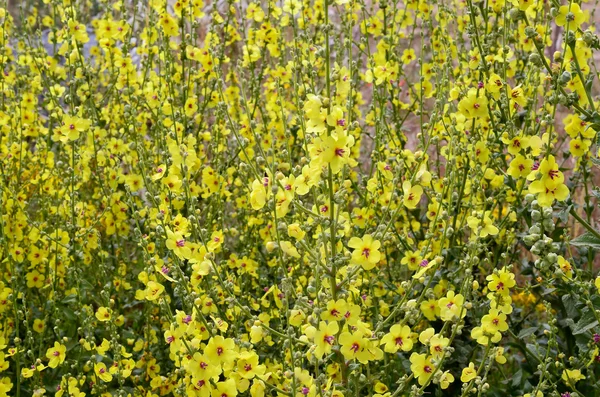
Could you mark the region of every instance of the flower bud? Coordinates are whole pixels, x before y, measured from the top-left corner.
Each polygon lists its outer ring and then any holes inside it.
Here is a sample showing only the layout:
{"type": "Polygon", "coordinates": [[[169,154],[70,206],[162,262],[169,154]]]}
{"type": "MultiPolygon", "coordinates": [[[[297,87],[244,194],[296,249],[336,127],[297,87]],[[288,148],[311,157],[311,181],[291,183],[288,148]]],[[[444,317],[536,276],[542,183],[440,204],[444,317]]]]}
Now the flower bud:
{"type": "Polygon", "coordinates": [[[529,55],[529,61],[534,65],[539,67],[543,66],[542,57],[541,59],[540,55],[534,52],[529,55]]]}
{"type": "Polygon", "coordinates": [[[554,62],[560,63],[562,60],[563,59],[562,52],[558,51],[555,51],[553,55],[553,58],[554,62]]]}
{"type": "Polygon", "coordinates": [[[509,13],[510,19],[515,22],[519,21],[523,16],[524,14],[522,11],[515,7],[516,8],[512,8],[509,13]]]}
{"type": "Polygon", "coordinates": [[[571,80],[571,73],[565,70],[559,78],[559,83],[564,86],[565,85],[571,80]]]}
{"type": "Polygon", "coordinates": [[[278,246],[276,242],[271,241],[266,243],[265,247],[269,253],[272,253],[278,246]]]}

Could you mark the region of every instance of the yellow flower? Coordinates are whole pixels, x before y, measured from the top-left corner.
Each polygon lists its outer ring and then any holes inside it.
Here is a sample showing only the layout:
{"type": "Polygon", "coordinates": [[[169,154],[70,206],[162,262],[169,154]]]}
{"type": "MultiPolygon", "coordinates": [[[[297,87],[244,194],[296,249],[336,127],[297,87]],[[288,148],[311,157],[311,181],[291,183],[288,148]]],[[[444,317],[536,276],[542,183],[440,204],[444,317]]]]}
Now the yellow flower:
{"type": "Polygon", "coordinates": [[[508,330],[508,325],[506,321],[506,315],[500,312],[496,309],[490,309],[489,313],[482,317],[482,325],[488,329],[495,329],[501,332],[508,330]]]}
{"type": "Polygon", "coordinates": [[[507,174],[516,179],[526,177],[531,171],[534,161],[531,159],[526,158],[520,154],[517,154],[511,162],[507,171],[507,174]]]}
{"type": "Polygon", "coordinates": [[[509,93],[510,99],[510,105],[514,110],[518,110],[520,105],[522,109],[523,108],[527,105],[527,100],[524,94],[523,90],[519,85],[511,90],[510,95],[509,93]]]}
{"type": "Polygon", "coordinates": [[[421,262],[422,262],[422,258],[419,250],[415,251],[405,251],[404,256],[401,261],[401,264],[404,265],[408,266],[408,269],[413,271],[418,269],[421,262]]]}
{"type": "Polygon", "coordinates": [[[47,349],[46,356],[49,360],[48,368],[55,368],[59,365],[63,363],[66,357],[66,346],[63,345],[57,342],[55,342],[53,347],[47,349]]]}
{"type": "Polygon", "coordinates": [[[576,2],[569,2],[570,4],[561,6],[558,11],[555,21],[557,26],[563,26],[567,25],[571,31],[576,30],[580,27],[582,23],[586,21],[587,17],[576,2]]]}
{"type": "Polygon", "coordinates": [[[469,51],[468,64],[469,68],[473,70],[478,68],[480,64],[481,58],[481,56],[478,49],[476,48],[473,49],[469,51]]]}
{"type": "Polygon", "coordinates": [[[301,227],[298,223],[288,224],[287,231],[289,236],[294,238],[298,240],[302,240],[304,238],[305,234],[301,227]]]}
{"type": "Polygon", "coordinates": [[[196,98],[191,97],[187,99],[186,103],[184,105],[185,113],[187,117],[191,117],[196,113],[198,109],[197,102],[196,98]]]}
{"type": "Polygon", "coordinates": [[[438,301],[434,299],[428,299],[430,300],[423,301],[420,306],[421,311],[426,318],[431,321],[434,321],[436,317],[440,315],[440,310],[438,305],[438,301]]]}
{"type": "Polygon", "coordinates": [[[444,348],[447,347],[449,343],[449,339],[437,334],[431,337],[428,341],[430,348],[430,354],[436,359],[441,359],[444,354],[444,348]]]}
{"type": "Polygon", "coordinates": [[[175,253],[179,258],[184,259],[191,259],[191,250],[189,244],[185,239],[181,232],[174,232],[167,228],[166,232],[167,234],[167,239],[165,243],[167,248],[175,253]]]}
{"type": "Polygon", "coordinates": [[[477,376],[477,370],[476,370],[473,362],[470,362],[468,367],[463,368],[461,376],[461,382],[466,383],[470,382],[473,379],[477,376]]]}
{"type": "Polygon", "coordinates": [[[377,382],[374,387],[374,391],[377,393],[381,393],[382,394],[388,392],[388,387],[384,384],[380,382],[377,382]]]}
{"type": "Polygon", "coordinates": [[[224,236],[222,231],[218,230],[212,233],[210,238],[207,243],[208,250],[211,252],[214,252],[219,250],[224,241],[224,236]]]}
{"type": "Polygon", "coordinates": [[[504,268],[503,268],[498,271],[486,277],[486,280],[489,281],[488,286],[488,290],[504,295],[509,295],[510,291],[509,290],[514,287],[516,283],[514,279],[514,274],[504,268]]]}
{"type": "Polygon", "coordinates": [[[467,96],[459,102],[458,109],[465,117],[470,118],[482,118],[488,116],[488,101],[484,94],[482,89],[478,95],[477,89],[470,89],[467,96]]]}
{"type": "Polygon", "coordinates": [[[328,137],[323,141],[324,149],[320,157],[321,157],[323,164],[329,164],[330,167],[333,174],[339,173],[345,164],[350,164],[352,167],[355,163],[350,156],[352,147],[354,144],[354,138],[352,135],[348,135],[344,132],[340,132],[336,136],[332,135],[328,137]]]}
{"type": "Polygon", "coordinates": [[[410,48],[411,49],[405,49],[402,55],[401,59],[404,65],[407,65],[414,61],[417,58],[415,53],[414,49],[410,48]]]}
{"type": "Polygon", "coordinates": [[[411,209],[415,209],[417,205],[420,201],[423,190],[421,186],[419,185],[412,186],[411,181],[405,181],[402,186],[404,197],[403,202],[406,208],[411,209]]]}
{"type": "Polygon", "coordinates": [[[306,315],[302,310],[294,309],[290,311],[289,321],[290,325],[297,327],[301,325],[305,319],[306,315]]]}
{"type": "Polygon", "coordinates": [[[105,356],[110,347],[110,343],[108,340],[104,339],[100,345],[96,346],[96,350],[99,355],[104,356],[105,356]]]}
{"type": "Polygon", "coordinates": [[[338,106],[333,106],[330,111],[326,118],[327,124],[335,129],[340,129],[341,132],[346,126],[346,121],[344,116],[344,112],[342,108],[338,106]]]}
{"type": "Polygon", "coordinates": [[[176,175],[171,173],[171,174],[162,180],[162,183],[175,193],[179,192],[182,185],[182,180],[176,175]]]}
{"type": "Polygon", "coordinates": [[[155,168],[155,172],[152,176],[151,179],[155,181],[161,179],[164,175],[167,169],[166,165],[164,164],[162,164],[155,168]]]}
{"type": "Polygon", "coordinates": [[[573,370],[565,369],[562,374],[561,378],[566,384],[573,385],[579,381],[580,380],[586,379],[586,377],[582,374],[580,370],[578,369],[573,370]]]}
{"type": "Polygon", "coordinates": [[[529,146],[529,137],[520,135],[518,135],[511,138],[503,136],[501,141],[507,145],[507,149],[510,154],[514,156],[518,154],[523,150],[527,149],[529,146]]]}
{"type": "Polygon", "coordinates": [[[490,154],[490,151],[487,146],[487,143],[482,141],[478,141],[472,148],[474,156],[480,164],[484,165],[488,162],[490,154]]]}
{"type": "Polygon", "coordinates": [[[470,228],[476,233],[479,229],[478,235],[483,238],[487,237],[489,235],[494,236],[499,233],[499,229],[493,225],[493,221],[490,219],[491,211],[486,211],[481,218],[474,216],[470,216],[467,218],[467,222],[470,228]]]}
{"type": "Polygon", "coordinates": [[[365,338],[360,330],[358,330],[353,333],[347,332],[342,333],[339,338],[339,342],[341,345],[340,351],[346,360],[351,360],[355,359],[364,364],[371,360],[377,360],[383,358],[383,352],[379,349],[373,346],[372,342],[365,338]]]}
{"type": "MultiPolygon", "coordinates": [[[[263,381],[259,380],[256,377],[251,387],[250,388],[250,395],[253,397],[263,397],[266,395],[265,390],[266,392],[266,387],[263,381]]],[[[298,0],[286,0],[286,2],[290,2],[291,1],[295,2],[298,0]]]]}
{"type": "Polygon", "coordinates": [[[165,34],[172,37],[174,36],[178,36],[179,32],[178,28],[178,24],[174,18],[166,12],[163,12],[159,18],[159,24],[163,30],[165,34]]]}
{"type": "Polygon", "coordinates": [[[211,379],[217,376],[221,373],[221,367],[218,363],[214,363],[210,361],[208,357],[198,352],[195,352],[191,360],[188,361],[186,368],[189,373],[198,381],[204,381],[206,384],[211,379]]]}
{"type": "Polygon", "coordinates": [[[44,284],[44,278],[37,270],[33,270],[33,271],[27,273],[26,275],[27,283],[27,287],[30,288],[42,288],[44,284]]]}
{"type": "Polygon", "coordinates": [[[246,15],[247,19],[256,21],[257,22],[261,22],[264,18],[265,14],[264,12],[258,3],[250,3],[247,8],[246,11],[246,15]]]}
{"type": "Polygon", "coordinates": [[[381,64],[375,67],[373,72],[370,70],[367,71],[366,82],[372,82],[373,76],[375,79],[375,85],[380,85],[385,82],[387,82],[395,78],[397,74],[397,64],[390,62],[386,62],[385,64],[381,64]]]}
{"type": "Polygon", "coordinates": [[[261,56],[261,48],[256,45],[247,45],[243,47],[243,66],[247,67],[249,65],[252,63],[256,62],[261,56]]]}
{"type": "Polygon", "coordinates": [[[320,180],[320,165],[316,165],[313,167],[306,165],[302,169],[302,174],[295,179],[294,184],[295,193],[301,196],[305,195],[309,192],[311,187],[315,186],[320,180]]]}
{"type": "Polygon", "coordinates": [[[321,321],[319,325],[319,329],[314,331],[314,339],[315,347],[314,354],[319,360],[325,355],[331,353],[335,341],[335,336],[339,331],[339,327],[337,321],[332,321],[328,323],[321,321]]]}
{"type": "Polygon", "coordinates": [[[411,370],[418,381],[419,385],[423,386],[429,383],[432,374],[435,368],[434,364],[432,362],[432,357],[430,357],[425,354],[412,353],[410,357],[411,366],[411,370]]]}
{"type": "Polygon", "coordinates": [[[221,364],[226,365],[230,364],[236,359],[237,355],[235,351],[235,343],[233,339],[225,338],[219,335],[217,335],[210,339],[206,346],[204,353],[210,362],[217,365],[221,364]]]}
{"type": "Polygon", "coordinates": [[[569,144],[570,151],[573,155],[577,157],[581,157],[585,155],[589,150],[590,145],[590,141],[588,140],[576,138],[571,140],[569,144]]]}
{"type": "Polygon", "coordinates": [[[559,201],[564,201],[568,198],[570,193],[568,187],[562,183],[557,185],[553,183],[546,184],[544,179],[540,179],[542,180],[537,180],[531,183],[529,187],[529,192],[533,194],[537,194],[537,200],[539,205],[543,207],[550,207],[555,199],[559,201]]]}
{"type": "Polygon", "coordinates": [[[412,278],[417,279],[421,278],[429,269],[437,265],[442,259],[441,257],[437,257],[430,261],[426,259],[422,260],[419,264],[418,272],[413,275],[412,278]]]}
{"type": "Polygon", "coordinates": [[[507,362],[507,360],[505,356],[504,355],[504,348],[502,347],[496,347],[494,357],[496,362],[500,364],[503,364],[507,362]]]}
{"type": "Polygon", "coordinates": [[[494,98],[498,99],[500,94],[504,87],[504,83],[501,77],[495,73],[491,73],[486,85],[486,90],[494,96],[494,98]]]}
{"type": "Polygon", "coordinates": [[[541,181],[545,186],[549,188],[554,187],[558,185],[563,184],[564,180],[564,174],[559,170],[559,166],[555,159],[554,155],[551,155],[543,159],[538,168],[537,171],[541,177],[541,181]]]}
{"type": "Polygon", "coordinates": [[[562,256],[558,256],[557,264],[558,264],[560,269],[564,275],[562,280],[566,281],[571,280],[573,276],[573,269],[569,261],[568,261],[562,256]]]}
{"type": "Polygon", "coordinates": [[[62,122],[62,126],[56,130],[54,136],[55,140],[59,140],[64,143],[77,140],[82,132],[86,131],[91,126],[91,121],[87,120],[74,116],[65,116],[62,122]]]}
{"type": "Polygon", "coordinates": [[[150,301],[158,299],[164,290],[165,289],[163,285],[154,281],[149,281],[146,286],[146,293],[145,298],[150,301]]]}
{"type": "Polygon", "coordinates": [[[250,204],[254,210],[259,210],[265,206],[267,198],[270,196],[270,185],[269,178],[265,177],[262,181],[258,180],[254,180],[252,184],[252,189],[250,195],[250,204]]]}
{"type": "Polygon", "coordinates": [[[98,320],[104,322],[108,321],[111,319],[111,315],[109,309],[105,307],[99,307],[95,315],[98,320]]]}
{"type": "Polygon", "coordinates": [[[31,378],[35,373],[35,366],[31,365],[33,366],[30,368],[23,367],[21,370],[21,376],[24,378],[31,378]]]}
{"type": "MultiPolygon", "coordinates": [[[[544,397],[544,395],[542,391],[538,390],[536,393],[535,397],[544,397]]],[[[527,393],[522,396],[524,397],[534,397],[531,393],[527,393]]]]}
{"type": "Polygon", "coordinates": [[[447,295],[439,300],[438,304],[440,308],[440,316],[443,321],[452,321],[459,317],[465,317],[467,309],[463,310],[464,298],[462,294],[457,294],[453,291],[448,291],[447,295]]]}
{"type": "Polygon", "coordinates": [[[280,247],[284,253],[294,258],[299,258],[301,257],[296,248],[291,242],[287,241],[281,241],[280,243],[280,247]]]}
{"type": "Polygon", "coordinates": [[[101,363],[96,363],[94,366],[94,371],[97,377],[101,379],[102,381],[107,382],[111,382],[113,377],[109,371],[104,363],[100,362],[101,363]]]}
{"type": "Polygon", "coordinates": [[[89,38],[87,34],[86,26],[75,21],[71,19],[67,23],[69,32],[76,41],[83,44],[88,42],[89,38]]]}
{"type": "Polygon", "coordinates": [[[240,353],[236,364],[238,373],[242,378],[247,379],[251,379],[257,376],[261,376],[265,373],[266,369],[266,365],[259,365],[259,356],[254,352],[246,351],[240,353]]]}
{"type": "Polygon", "coordinates": [[[327,308],[321,314],[321,319],[327,321],[340,321],[344,319],[344,314],[347,312],[348,306],[346,301],[342,299],[338,299],[337,301],[330,300],[327,304],[327,308]]]}
{"type": "Polygon", "coordinates": [[[43,332],[45,328],[45,324],[44,320],[39,319],[35,319],[33,325],[33,330],[38,333],[42,333],[43,332]]]}
{"type": "Polygon", "coordinates": [[[388,353],[396,353],[399,349],[406,352],[411,350],[413,346],[413,342],[410,336],[411,332],[410,328],[406,325],[402,326],[397,323],[390,328],[390,332],[383,336],[380,342],[381,346],[385,344],[384,351],[388,353]]]}
{"type": "Polygon", "coordinates": [[[439,382],[441,388],[443,389],[447,389],[452,382],[454,382],[455,378],[454,377],[449,371],[444,371],[440,377],[439,382]]]}
{"type": "Polygon", "coordinates": [[[365,234],[362,239],[357,237],[352,237],[348,243],[349,248],[354,248],[352,254],[351,263],[362,266],[366,270],[370,270],[380,261],[381,257],[379,250],[381,244],[378,240],[374,240],[370,234],[365,234]]]}
{"type": "Polygon", "coordinates": [[[499,342],[502,337],[501,331],[502,333],[508,329],[508,325],[506,321],[506,314],[503,313],[496,309],[492,308],[487,315],[483,316],[480,327],[474,327],[471,332],[471,337],[476,340],[480,344],[486,346],[491,342],[495,343],[499,342]]]}

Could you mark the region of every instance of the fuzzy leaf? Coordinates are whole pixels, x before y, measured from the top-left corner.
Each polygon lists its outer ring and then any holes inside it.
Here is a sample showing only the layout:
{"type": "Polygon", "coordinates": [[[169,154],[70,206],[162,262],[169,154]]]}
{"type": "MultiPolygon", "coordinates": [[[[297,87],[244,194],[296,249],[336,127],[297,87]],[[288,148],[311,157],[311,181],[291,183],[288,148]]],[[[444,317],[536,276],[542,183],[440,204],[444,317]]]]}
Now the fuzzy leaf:
{"type": "Polygon", "coordinates": [[[594,314],[591,310],[586,310],[578,321],[573,328],[573,335],[577,335],[582,334],[595,327],[598,326],[598,321],[594,314]]]}
{"type": "Polygon", "coordinates": [[[596,250],[600,250],[600,238],[589,232],[583,234],[570,241],[570,244],[577,247],[588,248],[596,250]]]}

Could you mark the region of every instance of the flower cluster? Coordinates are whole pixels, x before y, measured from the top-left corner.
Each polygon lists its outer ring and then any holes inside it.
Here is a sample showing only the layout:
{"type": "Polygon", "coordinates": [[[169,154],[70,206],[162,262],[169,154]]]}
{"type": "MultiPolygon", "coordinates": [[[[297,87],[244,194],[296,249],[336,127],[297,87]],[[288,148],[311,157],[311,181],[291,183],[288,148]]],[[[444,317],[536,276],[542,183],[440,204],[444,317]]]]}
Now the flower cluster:
{"type": "Polygon", "coordinates": [[[230,0],[207,2],[200,0],[47,0],[0,7],[0,396],[280,397],[407,396],[589,396],[597,394],[596,378],[600,373],[600,289],[596,253],[600,246],[600,232],[594,227],[598,197],[598,71],[597,0],[378,0],[230,0]]]}

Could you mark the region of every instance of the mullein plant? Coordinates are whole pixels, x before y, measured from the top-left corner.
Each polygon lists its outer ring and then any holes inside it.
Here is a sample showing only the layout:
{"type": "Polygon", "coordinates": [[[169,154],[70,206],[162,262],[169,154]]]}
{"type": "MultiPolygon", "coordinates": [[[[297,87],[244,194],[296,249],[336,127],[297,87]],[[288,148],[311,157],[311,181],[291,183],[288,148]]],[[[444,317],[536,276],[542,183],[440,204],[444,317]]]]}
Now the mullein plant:
{"type": "Polygon", "coordinates": [[[96,0],[42,1],[1,5],[0,20],[0,396],[293,396],[580,396],[597,395],[600,358],[600,284],[595,253],[600,247],[600,232],[594,227],[598,194],[598,71],[597,0],[436,0],[309,0],[255,1],[151,0],[147,2],[96,0]]]}

